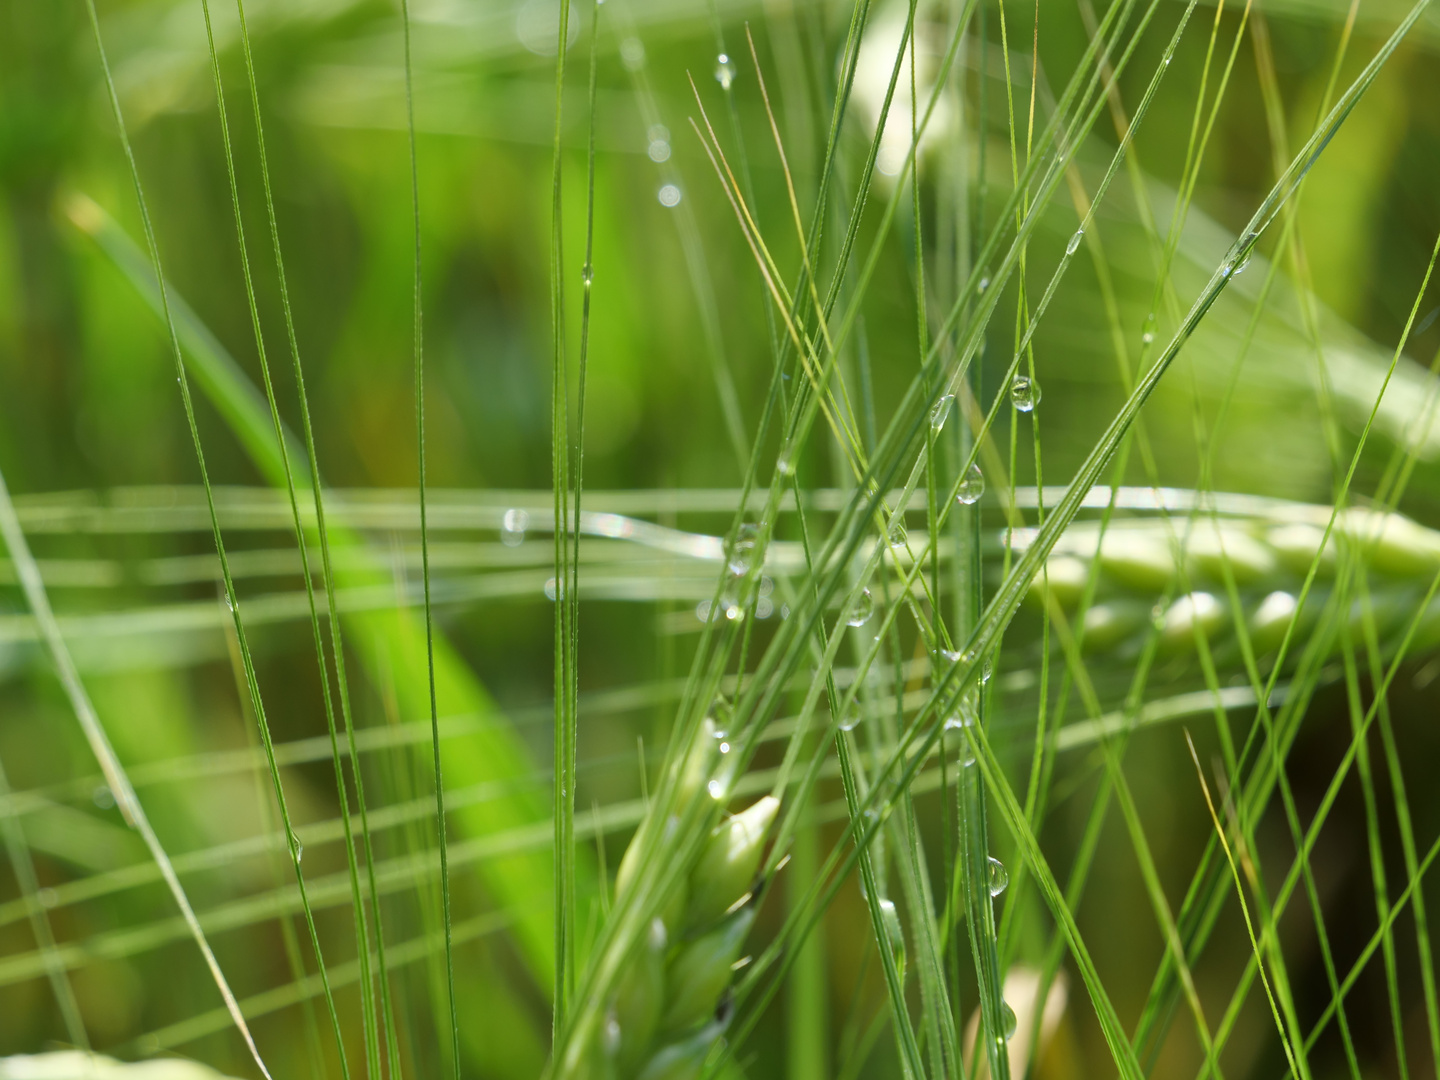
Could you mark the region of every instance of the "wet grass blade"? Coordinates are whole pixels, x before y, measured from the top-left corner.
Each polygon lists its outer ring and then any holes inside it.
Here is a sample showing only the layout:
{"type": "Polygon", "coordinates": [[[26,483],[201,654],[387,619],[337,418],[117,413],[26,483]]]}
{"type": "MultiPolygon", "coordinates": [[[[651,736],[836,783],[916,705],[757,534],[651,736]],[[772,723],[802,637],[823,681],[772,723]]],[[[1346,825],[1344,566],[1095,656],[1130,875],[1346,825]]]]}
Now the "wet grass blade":
{"type": "MultiPolygon", "coordinates": [[[[512,731],[492,698],[442,633],[433,634],[435,692],[441,713],[482,715],[489,721],[463,739],[441,739],[441,750],[447,782],[455,787],[527,776],[535,770],[529,751],[512,731]]],[[[284,469],[264,397],[194,313],[168,286],[166,292],[189,372],[229,424],[268,481],[283,490],[284,469]]],[[[371,681],[379,686],[393,671],[397,708],[404,717],[430,717],[429,662],[425,628],[415,611],[381,608],[341,613],[352,626],[350,641],[371,681]]],[[[513,928],[534,981],[548,990],[553,978],[553,930],[550,908],[534,900],[551,873],[547,855],[523,854],[481,868],[488,890],[514,915],[513,928]]],[[[108,215],[92,201],[71,201],[70,219],[95,241],[153,308],[160,309],[156,279],[132,241],[108,215]]],[[[545,799],[521,790],[497,804],[464,808],[451,815],[468,836],[479,836],[550,819],[545,799]]],[[[381,569],[384,560],[353,565],[340,557],[345,550],[366,547],[359,533],[331,522],[330,542],[336,557],[336,580],[341,588],[376,586],[393,595],[393,579],[381,569]]],[[[593,863],[584,851],[577,854],[577,894],[594,894],[593,863]]],[[[299,484],[310,482],[303,445],[295,438],[291,454],[299,484]]]]}

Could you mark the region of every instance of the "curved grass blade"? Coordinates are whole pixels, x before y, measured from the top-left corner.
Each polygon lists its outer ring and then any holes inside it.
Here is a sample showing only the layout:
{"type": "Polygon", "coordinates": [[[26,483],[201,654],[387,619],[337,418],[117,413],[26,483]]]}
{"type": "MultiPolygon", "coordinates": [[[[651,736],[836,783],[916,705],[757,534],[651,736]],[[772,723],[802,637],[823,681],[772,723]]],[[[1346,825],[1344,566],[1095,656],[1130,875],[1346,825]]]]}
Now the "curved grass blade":
{"type": "MultiPolygon", "coordinates": [[[[42,629],[56,672],[89,745],[101,767],[124,818],[141,834],[167,885],[225,1003],[226,1011],[263,1075],[269,1080],[270,1075],[243,1015],[203,931],[188,898],[111,745],[71,659],[49,603],[48,597],[14,510],[3,474],[0,470],[0,532],[19,573],[26,599],[42,629]]],[[[97,43],[104,54],[92,1],[90,12],[97,43]]],[[[116,101],[116,118],[120,119],[116,101]]]]}
{"type": "MultiPolygon", "coordinates": [[[[462,739],[441,740],[441,751],[449,783],[459,786],[528,775],[535,771],[528,749],[509,729],[492,698],[442,633],[435,633],[427,646],[427,632],[414,611],[394,608],[394,579],[383,570],[384,559],[354,563],[338,557],[335,574],[340,587],[374,588],[377,604],[341,613],[353,626],[350,642],[373,682],[380,684],[393,671],[400,715],[430,717],[429,655],[433,648],[435,693],[443,713],[484,715],[495,720],[462,739]]],[[[265,402],[236,363],[167,284],[165,290],[189,370],[230,425],[267,479],[277,488],[284,488],[283,465],[265,402]]],[[[489,892],[514,913],[513,928],[535,983],[548,989],[553,977],[553,925],[549,907],[535,902],[536,882],[550,879],[549,861],[539,854],[526,855],[482,868],[489,892]]],[[[96,242],[152,307],[161,308],[155,275],[127,235],[100,207],[89,201],[72,204],[71,220],[96,242]]],[[[510,799],[482,807],[471,807],[454,815],[470,835],[476,836],[549,819],[545,801],[525,790],[510,799]]],[[[330,544],[336,553],[366,549],[362,536],[331,521],[330,544]]],[[[576,853],[578,895],[594,895],[594,864],[584,850],[576,853]]],[[[290,454],[300,484],[310,482],[303,445],[296,439],[290,454]]]]}

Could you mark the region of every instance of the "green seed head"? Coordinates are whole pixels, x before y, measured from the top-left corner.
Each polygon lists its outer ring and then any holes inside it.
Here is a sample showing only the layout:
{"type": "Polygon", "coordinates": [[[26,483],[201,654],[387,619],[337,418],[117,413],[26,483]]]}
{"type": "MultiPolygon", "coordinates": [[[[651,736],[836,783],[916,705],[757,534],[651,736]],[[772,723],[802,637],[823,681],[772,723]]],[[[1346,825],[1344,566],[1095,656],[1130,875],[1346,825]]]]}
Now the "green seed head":
{"type": "Polygon", "coordinates": [[[1247,533],[1236,527],[1217,527],[1208,523],[1197,525],[1187,544],[1187,568],[1192,575],[1220,584],[1226,580],[1226,566],[1238,586],[1242,587],[1268,579],[1275,573],[1278,564],[1276,554],[1247,533]]]}
{"type": "Polygon", "coordinates": [[[754,879],[764,848],[767,833],[781,805],[774,797],[766,796],[744,811],[724,821],[712,832],[691,879],[689,916],[688,922],[691,927],[702,927],[716,920],[746,894],[754,879]]]}
{"type": "Polygon", "coordinates": [[[1440,536],[1397,514],[1383,514],[1360,508],[1353,508],[1343,512],[1337,521],[1337,529],[1342,531],[1348,541],[1357,546],[1364,560],[1378,572],[1397,577],[1414,578],[1434,573],[1440,562],[1440,536]]]}
{"type": "Polygon", "coordinates": [[[1102,569],[1111,578],[1124,586],[1158,592],[1166,587],[1175,573],[1175,562],[1168,542],[1159,536],[1137,530],[1118,529],[1105,534],[1100,556],[1102,569]]]}
{"type": "Polygon", "coordinates": [[[1089,563],[1075,556],[1061,555],[1047,560],[1044,574],[1038,575],[1031,583],[1029,591],[1030,598],[1041,603],[1048,588],[1050,596],[1063,608],[1072,609],[1078,604],[1083,594],[1088,579],[1089,563]]]}
{"type": "Polygon", "coordinates": [[[665,1000],[665,959],[668,937],[664,921],[655,918],[634,962],[628,967],[618,986],[610,1017],[614,1021],[613,1044],[607,1047],[615,1059],[621,1075],[629,1075],[642,1059],[644,1053],[651,1045],[665,1000]]]}
{"type": "Polygon", "coordinates": [[[1196,592],[1179,597],[1166,612],[1160,636],[1161,651],[1171,655],[1193,651],[1196,647],[1196,630],[1208,637],[1213,637],[1226,623],[1226,606],[1211,593],[1196,592]]]}
{"type": "Polygon", "coordinates": [[[1145,625],[1151,617],[1151,607],[1139,601],[1116,599],[1103,603],[1097,603],[1087,610],[1084,617],[1084,650],[1089,651],[1104,651],[1114,648],[1145,625]]]}
{"type": "Polygon", "coordinates": [[[1248,624],[1252,646],[1257,654],[1263,655],[1277,649],[1294,619],[1298,605],[1297,597],[1286,591],[1275,591],[1266,596],[1252,614],[1248,624]]]}
{"type": "Polygon", "coordinates": [[[696,1080],[701,1074],[708,1054],[720,1036],[721,1026],[713,1023],[690,1038],[662,1049],[652,1057],[639,1074],[637,1080],[696,1080]]]}
{"type": "Polygon", "coordinates": [[[714,774],[715,759],[718,755],[717,727],[713,718],[707,717],[702,722],[701,727],[681,769],[676,807],[681,812],[706,789],[707,784],[714,774]]]}
{"type": "MultiPolygon", "coordinates": [[[[1321,550],[1321,544],[1324,539],[1324,530],[1314,524],[1292,523],[1277,526],[1269,530],[1265,538],[1282,564],[1294,574],[1304,575],[1321,550]]],[[[1325,547],[1319,560],[1318,571],[1321,576],[1333,576],[1335,565],[1335,546],[1332,539],[1325,547]]]]}
{"type": "Polygon", "coordinates": [[[738,957],[754,917],[753,907],[746,907],[729,918],[717,929],[684,946],[676,955],[668,968],[666,982],[669,999],[661,1025],[662,1029],[670,1032],[687,1030],[711,1017],[732,976],[732,966],[738,957]]]}

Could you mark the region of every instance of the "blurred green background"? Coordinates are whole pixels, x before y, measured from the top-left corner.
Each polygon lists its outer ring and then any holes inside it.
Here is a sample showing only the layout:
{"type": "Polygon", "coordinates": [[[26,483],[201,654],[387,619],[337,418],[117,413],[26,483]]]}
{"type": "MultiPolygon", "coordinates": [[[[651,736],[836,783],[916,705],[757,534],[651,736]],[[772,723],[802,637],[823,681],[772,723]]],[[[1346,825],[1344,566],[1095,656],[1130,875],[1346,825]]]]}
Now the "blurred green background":
{"type": "MultiPolygon", "coordinates": [[[[0,463],[101,717],[184,879],[239,996],[261,1002],[254,1028],[276,1077],[337,1068],[308,957],[248,708],[238,692],[194,460],[164,326],[101,234],[144,242],[84,6],[77,0],[0,0],[0,463]]],[[[427,377],[428,479],[433,491],[448,772],[459,802],[451,827],[457,858],[458,998],[466,1076],[538,1076],[547,1050],[548,837],[491,852],[483,841],[545,818],[552,663],[549,532],[503,526],[512,507],[543,523],[550,504],[550,224],[556,6],[544,0],[418,0],[412,5],[427,377]]],[[[805,218],[811,212],[849,7],[806,0],[614,0],[574,6],[562,128],[567,331],[576,347],[586,206],[587,64],[596,13],[594,277],[584,450],[587,505],[713,536],[727,529],[773,367],[763,283],[694,130],[693,82],[724,144],[748,163],[758,222],[787,274],[799,264],[786,190],[744,36],[752,28],[805,218]],[[737,65],[728,95],[713,75],[721,51],[737,65]]],[[[365,0],[256,0],[247,6],[281,242],[323,476],[374,558],[354,560],[355,618],[349,625],[356,723],[376,738],[364,761],[372,813],[400,807],[376,839],[387,868],[386,939],[413,945],[393,976],[406,1073],[438,1076],[447,1068],[433,873],[405,859],[433,850],[423,671],[412,620],[389,609],[417,581],[411,299],[413,244],[399,5],[365,0]]],[[[1412,307],[1440,221],[1440,9],[1431,9],[1306,181],[1300,217],[1306,283],[1287,256],[1246,358],[1210,482],[1218,490],[1328,503],[1333,484],[1306,305],[1315,313],[1347,459],[1412,307]]],[[[247,1076],[252,1067],[163,888],[121,820],[40,649],[9,560],[0,565],[0,757],[94,1046],[127,1058],[171,1049],[247,1076]]],[[[259,382],[199,0],[100,2],[101,24],[171,286],[255,387],[259,382]]],[[[580,812],[632,806],[658,756],[715,570],[588,540],[597,574],[582,590],[580,812]]],[[[315,667],[286,507],[213,398],[196,393],[200,431],[230,543],[251,569],[240,579],[275,740],[296,748],[283,773],[295,820],[317,829],[304,869],[327,882],[344,878],[332,766],[315,667]]],[[[1178,247],[1173,277],[1188,302],[1315,123],[1348,10],[1334,0],[1281,0],[1252,7],[1178,247]],[[1267,121],[1255,37],[1264,32],[1285,114],[1267,121]]],[[[1241,24],[1242,5],[1200,6],[1134,147],[1143,193],[1123,173],[1096,220],[1132,364],[1138,356],[1156,269],[1136,208],[1142,197],[1163,229],[1170,217],[1215,18],[1222,57],[1241,24]]],[[[1047,483],[1064,483],[1125,397],[1093,263],[1078,259],[1035,338],[1047,483]]],[[[1132,459],[1130,482],[1197,483],[1196,416],[1213,420],[1269,262],[1262,254],[1228,291],[1143,416],[1159,475],[1132,459]]],[[[233,5],[215,0],[213,13],[262,326],[286,424],[300,426],[233,5]]],[[[1138,1010],[1162,947],[1118,822],[1111,822],[1081,920],[1123,1018],[1138,1010]]],[[[990,4],[986,41],[964,54],[964,127],[937,128],[921,169],[926,216],[948,197],[958,159],[972,182],[983,125],[991,219],[1010,177],[998,8],[990,4]]],[[[889,236],[862,312],[874,410],[882,424],[917,368],[913,222],[889,236]]],[[[1129,757],[1166,886],[1178,899],[1210,827],[1182,742],[1138,740],[1129,757]]],[[[0,869],[0,1054],[32,1051],[67,1038],[14,877],[0,869]]],[[[823,926],[832,1065],[883,997],[858,896],[849,886],[823,926]]],[[[1336,953],[1353,958],[1374,918],[1359,790],[1348,787],[1317,859],[1336,953]]],[[[1417,422],[1440,341],[1440,287],[1426,292],[1355,484],[1364,493],[1417,422]]],[[[1069,0],[1006,7],[1018,109],[1026,108],[1037,13],[1041,119],[1085,46],[1084,19],[1069,0]]],[[[1322,690],[1291,767],[1297,796],[1312,810],[1344,749],[1345,688],[1322,690]]],[[[1391,700],[1408,761],[1440,761],[1429,666],[1417,658],[1391,700]]],[[[1108,1055],[1075,985],[1050,1077],[1108,1075],[1108,1055]]],[[[1351,1025],[1369,1075],[1396,1075],[1382,982],[1356,993],[1351,1025]]],[[[1227,1059],[1230,1076],[1275,1075],[1284,1061],[1259,1008],[1245,1018],[1227,1059]]],[[[1404,11],[1379,1],[1360,5],[1338,85],[1354,77],[1404,11]]],[[[800,1076],[786,1063],[783,997],[739,1058],[753,1077],[800,1076]]],[[[1440,525],[1439,433],[1425,432],[1404,512],[1440,525]]],[[[1031,289],[1038,294],[1077,223],[1062,193],[1031,250],[1031,289]]],[[[1132,109],[1184,7],[1165,4],[1119,87],[1132,109]]],[[[343,966],[356,950],[344,881],[316,916],[329,961],[343,966]]],[[[1248,953],[1238,912],[1227,912],[1200,978],[1222,988],[1248,953]]],[[[840,158],[852,181],[874,129],[874,93],[860,88],[846,118],[840,158]]],[[[1300,1000],[1329,1001],[1318,951],[1297,914],[1293,971],[1300,1000]]],[[[801,465],[807,487],[844,486],[833,444],[817,432],[801,465]]],[[[1079,174],[1091,192],[1118,139],[1106,116],[1080,154],[1079,174]]],[[[1440,823],[1440,793],[1421,770],[1411,793],[1417,835],[1428,840],[1440,823]]],[[[1065,866],[1082,820],[1059,801],[1044,834],[1065,866]]],[[[1003,318],[992,329],[980,385],[1004,371],[1014,342],[1003,318]]],[[[921,5],[921,50],[939,54],[948,7],[921,5]]],[[[1166,1046],[1156,1072],[1182,1071],[1196,1054],[1187,1028],[1166,1046]]],[[[337,993],[356,1065],[360,1029],[353,976],[337,993]]],[[[619,819],[588,863],[616,865],[628,825],[619,819]]],[[[900,1075],[883,1036],[863,1075],[900,1075]]],[[[948,308],[954,283],[934,267],[929,304],[948,308]]],[[[1025,431],[1015,484],[1035,480],[1025,431]]],[[[1094,762],[1075,769],[1074,791],[1093,787],[1094,762]]],[[[876,36],[905,10],[876,6],[876,36]]],[[[1417,1019],[1412,1070],[1429,1054],[1417,1019]]]]}

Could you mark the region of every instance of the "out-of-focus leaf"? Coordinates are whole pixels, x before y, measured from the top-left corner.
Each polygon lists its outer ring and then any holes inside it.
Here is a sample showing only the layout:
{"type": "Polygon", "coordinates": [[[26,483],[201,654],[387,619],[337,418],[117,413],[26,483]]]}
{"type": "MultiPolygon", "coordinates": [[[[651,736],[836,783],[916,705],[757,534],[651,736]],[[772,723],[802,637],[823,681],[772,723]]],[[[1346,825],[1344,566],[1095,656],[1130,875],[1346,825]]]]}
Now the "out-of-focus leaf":
{"type": "MultiPolygon", "coordinates": [[[[529,754],[489,694],[437,628],[434,659],[437,701],[441,715],[470,713],[490,719],[466,737],[442,742],[443,770],[448,787],[530,778],[537,770],[529,754]]],[[[284,488],[283,463],[266,404],[241,368],[171,287],[168,297],[184,353],[196,382],[224,417],[265,477],[278,488],[284,488]]],[[[430,706],[423,621],[413,609],[392,609],[349,612],[347,638],[377,686],[391,678],[402,717],[428,716],[430,706]]],[[[514,852],[481,862],[478,869],[489,894],[513,916],[514,932],[534,980],[547,991],[553,975],[553,936],[550,904],[535,901],[552,886],[549,851],[514,852]]],[[[158,309],[158,289],[152,272],[129,237],[96,203],[78,196],[66,207],[71,221],[97,243],[152,307],[158,309]]],[[[450,818],[464,836],[486,836],[548,820],[549,809],[543,792],[519,782],[506,796],[454,810],[450,818]]],[[[394,587],[391,578],[379,569],[341,559],[337,561],[337,588],[394,587]]],[[[582,850],[577,859],[578,890],[583,910],[596,889],[593,862],[582,850]]],[[[336,551],[363,546],[364,540],[348,528],[331,523],[329,541],[336,551]]],[[[305,455],[290,435],[289,456],[297,487],[309,491],[305,455]]]]}
{"type": "Polygon", "coordinates": [[[134,1063],[126,1063],[103,1055],[77,1050],[69,1050],[30,1055],[0,1056],[0,1080],[230,1080],[226,1076],[198,1062],[182,1059],[158,1059],[134,1063]]]}

